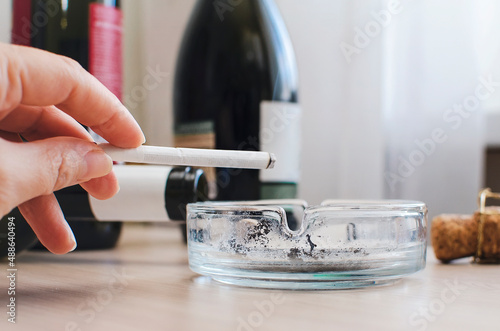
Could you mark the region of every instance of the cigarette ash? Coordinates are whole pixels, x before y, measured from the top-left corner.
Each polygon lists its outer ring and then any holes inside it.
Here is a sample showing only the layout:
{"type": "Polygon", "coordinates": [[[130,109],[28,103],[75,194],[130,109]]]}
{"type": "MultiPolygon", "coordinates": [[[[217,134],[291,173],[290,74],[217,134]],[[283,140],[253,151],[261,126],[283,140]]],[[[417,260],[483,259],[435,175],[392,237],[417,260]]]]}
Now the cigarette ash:
{"type": "Polygon", "coordinates": [[[245,224],[244,232],[230,236],[228,240],[222,243],[220,247],[221,251],[231,252],[236,253],[249,258],[255,257],[269,259],[269,266],[259,266],[259,269],[270,271],[293,272],[334,271],[344,271],[361,269],[363,267],[357,258],[369,255],[365,248],[359,247],[352,247],[329,249],[320,248],[316,240],[321,238],[320,234],[316,238],[310,234],[306,234],[305,237],[284,239],[281,235],[281,230],[280,225],[267,219],[263,218],[258,220],[254,219],[248,220],[245,224]],[[282,244],[286,245],[283,248],[275,246],[282,246],[282,244]],[[277,240],[283,241],[285,242],[277,242],[277,240]]]}
{"type": "Polygon", "coordinates": [[[207,232],[203,229],[190,229],[189,232],[189,240],[193,242],[196,242],[203,243],[204,241],[209,239],[209,235],[207,235],[207,232]]]}
{"type": "Polygon", "coordinates": [[[291,260],[298,260],[302,261],[307,260],[317,260],[329,258],[333,256],[339,257],[348,256],[366,256],[370,254],[363,248],[359,248],[351,247],[343,249],[314,249],[318,246],[311,240],[311,236],[306,234],[307,242],[310,246],[309,250],[305,248],[294,247],[289,250],[287,257],[291,260]]]}
{"type": "MultiPolygon", "coordinates": [[[[264,272],[299,273],[326,273],[349,272],[353,271],[373,268],[375,266],[365,261],[359,260],[359,258],[370,254],[363,248],[352,247],[341,249],[317,249],[318,245],[313,242],[310,235],[306,235],[306,239],[303,238],[294,242],[294,247],[284,251],[279,249],[266,251],[271,258],[266,263],[239,266],[244,269],[258,270],[264,272]]],[[[251,249],[246,249],[245,252],[249,253],[251,249]]]]}
{"type": "Polygon", "coordinates": [[[239,244],[235,238],[232,239],[228,241],[228,242],[230,250],[242,255],[246,255],[249,251],[249,248],[240,243],[239,244]]]}
{"type": "Polygon", "coordinates": [[[269,220],[264,219],[259,221],[257,225],[250,229],[247,234],[245,240],[246,243],[253,242],[251,241],[260,243],[263,247],[267,248],[267,244],[269,243],[269,239],[268,234],[271,232],[272,226],[269,220]]]}
{"type": "Polygon", "coordinates": [[[245,229],[246,234],[242,240],[240,235],[231,235],[229,240],[227,240],[227,245],[223,242],[221,242],[220,250],[232,252],[246,256],[250,250],[249,246],[254,246],[256,245],[262,247],[267,248],[270,240],[267,235],[272,231],[272,226],[271,222],[265,219],[255,220],[249,219],[245,222],[251,226],[245,229]]]}

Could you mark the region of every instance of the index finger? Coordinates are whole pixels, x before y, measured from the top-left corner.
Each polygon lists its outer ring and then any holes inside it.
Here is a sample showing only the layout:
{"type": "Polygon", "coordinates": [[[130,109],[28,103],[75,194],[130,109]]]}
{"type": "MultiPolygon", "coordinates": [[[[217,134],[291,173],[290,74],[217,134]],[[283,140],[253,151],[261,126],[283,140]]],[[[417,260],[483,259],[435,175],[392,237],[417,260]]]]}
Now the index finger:
{"type": "Polygon", "coordinates": [[[112,144],[124,148],[136,147],[144,143],[145,139],[140,127],[130,113],[114,94],[84,69],[75,61],[65,57],[29,47],[0,44],[0,118],[20,105],[41,106],[56,106],[84,125],[88,126],[112,144]]]}

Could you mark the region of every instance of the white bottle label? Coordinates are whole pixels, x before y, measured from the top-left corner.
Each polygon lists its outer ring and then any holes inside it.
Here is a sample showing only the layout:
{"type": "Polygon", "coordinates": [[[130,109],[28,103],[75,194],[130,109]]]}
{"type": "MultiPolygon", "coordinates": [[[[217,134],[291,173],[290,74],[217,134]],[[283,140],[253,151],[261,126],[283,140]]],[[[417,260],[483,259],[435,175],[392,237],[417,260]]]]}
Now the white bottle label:
{"type": "Polygon", "coordinates": [[[299,105],[295,103],[268,101],[262,101],[260,108],[260,130],[259,134],[260,142],[260,150],[275,154],[277,160],[274,169],[260,170],[260,180],[263,182],[286,182],[297,183],[300,178],[300,152],[301,130],[301,110],[299,105]]]}
{"type": "Polygon", "coordinates": [[[144,165],[118,165],[113,167],[120,186],[120,190],[113,198],[106,200],[99,200],[94,198],[89,195],[89,200],[92,211],[96,219],[100,221],[170,221],[165,206],[165,192],[167,180],[172,167],[144,165]]]}

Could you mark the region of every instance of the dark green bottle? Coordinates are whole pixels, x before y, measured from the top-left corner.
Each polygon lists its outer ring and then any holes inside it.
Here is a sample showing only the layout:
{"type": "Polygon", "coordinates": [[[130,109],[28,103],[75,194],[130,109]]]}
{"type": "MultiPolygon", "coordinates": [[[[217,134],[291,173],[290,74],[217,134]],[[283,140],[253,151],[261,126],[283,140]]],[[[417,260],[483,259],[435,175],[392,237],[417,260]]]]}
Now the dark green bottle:
{"type": "Polygon", "coordinates": [[[197,0],[185,34],[177,60],[173,100],[176,146],[186,147],[249,150],[260,150],[275,153],[277,157],[276,169],[263,171],[220,168],[206,171],[211,187],[210,197],[219,200],[249,200],[273,198],[295,198],[299,179],[300,123],[301,112],[298,103],[298,84],[297,71],[293,49],[285,25],[273,0],[197,0]]]}

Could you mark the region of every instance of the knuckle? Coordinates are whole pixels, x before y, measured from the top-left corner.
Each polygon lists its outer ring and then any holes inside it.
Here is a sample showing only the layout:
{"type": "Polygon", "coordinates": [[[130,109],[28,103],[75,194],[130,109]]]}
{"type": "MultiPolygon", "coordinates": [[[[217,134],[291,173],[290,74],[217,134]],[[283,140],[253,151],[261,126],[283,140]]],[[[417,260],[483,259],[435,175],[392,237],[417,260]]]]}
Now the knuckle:
{"type": "Polygon", "coordinates": [[[59,58],[65,63],[68,68],[69,71],[75,71],[80,72],[78,71],[84,70],[82,66],[75,60],[71,58],[65,56],[59,55],[59,58]]]}
{"type": "Polygon", "coordinates": [[[49,189],[45,194],[49,194],[55,191],[74,184],[76,183],[78,172],[79,174],[80,163],[80,159],[76,153],[70,150],[59,153],[49,153],[48,158],[49,157],[52,164],[51,168],[53,172],[50,177],[51,183],[44,186],[49,189]]]}
{"type": "MultiPolygon", "coordinates": [[[[60,55],[58,55],[61,60],[65,65],[62,74],[67,77],[69,77],[69,80],[74,82],[79,81],[86,80],[83,78],[89,76],[93,78],[81,65],[81,64],[71,58],[60,55]]],[[[88,89],[84,88],[77,88],[77,85],[74,85],[69,91],[65,99],[72,99],[76,97],[81,100],[87,100],[91,97],[91,93],[88,89]]],[[[64,101],[63,103],[60,105],[64,105],[64,101]]]]}
{"type": "Polygon", "coordinates": [[[6,115],[3,114],[17,107],[21,103],[22,97],[22,77],[21,79],[22,72],[20,65],[15,56],[10,56],[5,53],[0,55],[0,118],[6,115]]]}
{"type": "Polygon", "coordinates": [[[110,117],[106,119],[101,123],[93,127],[96,131],[103,132],[111,132],[115,129],[118,122],[118,118],[123,115],[122,114],[118,112],[114,112],[110,117]]]}

